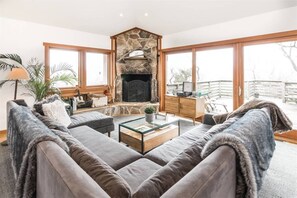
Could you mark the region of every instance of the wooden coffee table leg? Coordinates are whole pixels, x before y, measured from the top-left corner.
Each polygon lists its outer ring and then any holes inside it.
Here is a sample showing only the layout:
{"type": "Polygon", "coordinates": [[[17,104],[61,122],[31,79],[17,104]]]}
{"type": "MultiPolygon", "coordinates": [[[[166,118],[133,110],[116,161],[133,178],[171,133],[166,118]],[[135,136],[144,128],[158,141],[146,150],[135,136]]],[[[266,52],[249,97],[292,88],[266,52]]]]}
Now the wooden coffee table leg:
{"type": "Polygon", "coordinates": [[[144,154],[144,135],[142,133],[141,138],[142,138],[141,141],[141,153],[144,154]]]}
{"type": "Polygon", "coordinates": [[[119,132],[118,130],[119,136],[119,142],[121,142],[121,129],[120,131],[121,126],[119,126],[119,132]]]}
{"type": "Polygon", "coordinates": [[[180,136],[180,120],[178,120],[178,136],[180,136]]]}

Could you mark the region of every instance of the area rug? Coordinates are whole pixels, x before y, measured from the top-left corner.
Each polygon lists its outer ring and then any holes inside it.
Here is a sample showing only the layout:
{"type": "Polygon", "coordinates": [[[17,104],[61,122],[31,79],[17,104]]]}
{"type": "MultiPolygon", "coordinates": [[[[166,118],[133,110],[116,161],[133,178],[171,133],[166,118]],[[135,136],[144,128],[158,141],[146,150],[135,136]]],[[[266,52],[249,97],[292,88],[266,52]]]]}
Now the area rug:
{"type": "MultiPolygon", "coordinates": [[[[262,188],[259,193],[259,198],[297,198],[297,173],[296,169],[297,165],[297,145],[276,141],[276,149],[269,168],[264,178],[262,188]]],[[[7,146],[0,146],[0,198],[13,198],[14,181],[12,168],[11,167],[11,163],[7,146]]],[[[120,116],[114,118],[115,124],[115,131],[111,133],[111,137],[116,140],[118,140],[118,124],[129,120],[136,118],[140,116],[120,116]]],[[[181,120],[181,133],[187,131],[196,127],[190,120],[181,120]]]]}
{"type": "Polygon", "coordinates": [[[297,145],[289,143],[276,141],[276,148],[271,161],[269,169],[268,169],[264,178],[262,187],[259,193],[259,198],[297,198],[297,145]]]}

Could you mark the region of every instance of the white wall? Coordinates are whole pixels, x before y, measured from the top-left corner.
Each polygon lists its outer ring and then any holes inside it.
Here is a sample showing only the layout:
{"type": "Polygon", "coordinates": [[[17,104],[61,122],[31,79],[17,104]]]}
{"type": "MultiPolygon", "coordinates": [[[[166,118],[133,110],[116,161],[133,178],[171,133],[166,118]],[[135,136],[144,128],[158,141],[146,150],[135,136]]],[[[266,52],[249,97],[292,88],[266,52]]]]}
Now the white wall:
{"type": "Polygon", "coordinates": [[[162,43],[163,48],[168,48],[188,45],[211,42],[244,37],[266,34],[272,33],[281,32],[292,30],[297,30],[297,7],[293,7],[289,8],[253,16],[240,19],[218,24],[207,26],[173,34],[163,36],[162,43]]]}
{"type": "MultiPolygon", "coordinates": [[[[4,18],[0,18],[0,54],[15,53],[21,56],[24,66],[33,56],[44,62],[44,51],[43,42],[66,44],[107,49],[111,49],[110,42],[110,38],[107,36],[98,35],[84,32],[55,27],[22,21],[4,18]]],[[[14,93],[14,84],[8,83],[2,88],[0,88],[0,131],[6,129],[6,101],[13,99],[14,93]]],[[[21,87],[18,91],[18,99],[23,98],[31,105],[33,104],[34,100],[30,97],[21,94],[25,92],[21,87]]],[[[0,69],[0,81],[6,78],[8,72],[4,72],[0,69]]]]}

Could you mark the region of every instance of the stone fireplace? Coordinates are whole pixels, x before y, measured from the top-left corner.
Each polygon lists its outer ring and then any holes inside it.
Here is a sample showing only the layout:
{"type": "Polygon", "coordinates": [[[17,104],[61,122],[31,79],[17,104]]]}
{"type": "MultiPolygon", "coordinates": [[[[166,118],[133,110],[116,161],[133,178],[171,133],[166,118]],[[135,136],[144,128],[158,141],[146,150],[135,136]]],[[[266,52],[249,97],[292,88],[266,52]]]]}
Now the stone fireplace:
{"type": "Polygon", "coordinates": [[[122,98],[123,102],[146,102],[151,100],[151,75],[149,74],[122,74],[122,98]]]}
{"type": "Polygon", "coordinates": [[[158,101],[158,87],[157,82],[158,60],[158,49],[161,36],[154,34],[138,28],[134,28],[124,32],[111,37],[113,38],[115,45],[115,83],[115,102],[145,102],[149,101],[156,102],[158,101]]]}

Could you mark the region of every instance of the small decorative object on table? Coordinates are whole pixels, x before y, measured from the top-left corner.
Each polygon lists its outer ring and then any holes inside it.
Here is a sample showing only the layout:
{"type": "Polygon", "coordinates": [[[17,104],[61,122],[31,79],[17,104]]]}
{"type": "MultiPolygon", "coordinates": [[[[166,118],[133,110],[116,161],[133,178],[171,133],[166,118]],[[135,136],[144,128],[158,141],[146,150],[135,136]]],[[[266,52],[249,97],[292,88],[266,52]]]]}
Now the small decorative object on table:
{"type": "Polygon", "coordinates": [[[154,118],[154,114],[155,110],[153,107],[147,107],[147,109],[146,107],[144,111],[145,113],[145,118],[146,122],[150,123],[153,122],[154,118]]]}

